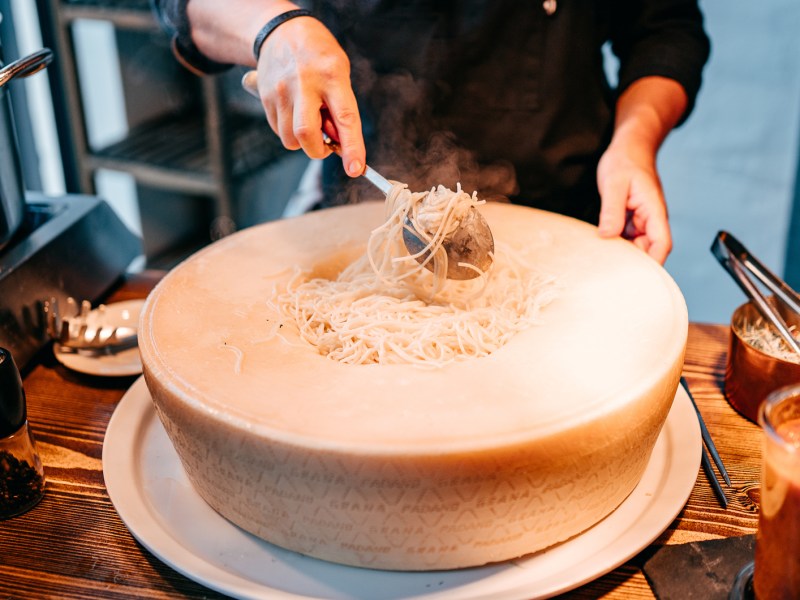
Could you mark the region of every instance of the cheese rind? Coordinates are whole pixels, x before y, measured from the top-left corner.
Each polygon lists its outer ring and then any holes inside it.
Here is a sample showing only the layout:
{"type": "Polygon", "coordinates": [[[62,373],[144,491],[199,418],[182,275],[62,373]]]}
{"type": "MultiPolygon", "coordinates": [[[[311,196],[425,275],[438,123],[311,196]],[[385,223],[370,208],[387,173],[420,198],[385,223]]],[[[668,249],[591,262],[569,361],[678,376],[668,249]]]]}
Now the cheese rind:
{"type": "Polygon", "coordinates": [[[557,299],[543,311],[542,323],[518,335],[493,355],[432,370],[399,365],[342,365],[321,356],[298,340],[270,337],[266,299],[288,265],[315,269],[331,255],[352,255],[382,218],[380,204],[338,208],[244,230],[205,249],[171,272],[148,298],[139,331],[145,377],[160,417],[195,488],[212,507],[231,521],[275,544],[319,558],[364,567],[407,570],[449,569],[508,559],[535,551],[582,532],[617,507],[638,482],[671,404],[681,370],[688,320],[681,293],[662,268],[625,240],[601,240],[592,226],[550,213],[495,203],[482,208],[496,238],[524,251],[532,265],[555,276],[559,289],[557,299]]]}

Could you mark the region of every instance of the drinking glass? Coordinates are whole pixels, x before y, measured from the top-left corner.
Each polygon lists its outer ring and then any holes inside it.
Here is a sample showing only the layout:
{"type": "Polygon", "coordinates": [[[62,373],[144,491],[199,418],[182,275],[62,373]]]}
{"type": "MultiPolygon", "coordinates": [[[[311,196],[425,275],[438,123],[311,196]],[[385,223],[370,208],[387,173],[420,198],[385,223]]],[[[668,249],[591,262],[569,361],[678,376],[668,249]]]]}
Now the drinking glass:
{"type": "MultiPolygon", "coordinates": [[[[758,600],[780,600],[800,597],[800,385],[782,388],[770,394],[760,406],[758,420],[763,430],[761,496],[754,568],[748,568],[752,574],[752,588],[758,600]]],[[[745,591],[746,596],[748,567],[744,567],[734,587],[734,592],[745,591]]]]}

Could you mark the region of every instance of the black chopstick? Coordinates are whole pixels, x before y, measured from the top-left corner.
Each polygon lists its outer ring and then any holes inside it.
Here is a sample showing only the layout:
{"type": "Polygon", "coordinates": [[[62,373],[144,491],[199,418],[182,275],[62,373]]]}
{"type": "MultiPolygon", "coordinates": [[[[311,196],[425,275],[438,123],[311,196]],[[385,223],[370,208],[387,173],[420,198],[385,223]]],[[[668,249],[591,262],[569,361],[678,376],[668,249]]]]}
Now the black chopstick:
{"type": "Polygon", "coordinates": [[[719,502],[723,508],[727,508],[728,504],[728,500],[721,485],[714,472],[707,452],[705,446],[702,448],[701,463],[704,471],[719,502]]]}
{"type": "Polygon", "coordinates": [[[698,418],[704,445],[702,449],[701,463],[704,471],[722,507],[727,509],[728,501],[723,489],[713,469],[708,454],[710,453],[712,458],[725,482],[729,486],[731,486],[731,481],[701,414],[690,390],[687,381],[682,375],[680,381],[693,405],[698,418]]]}

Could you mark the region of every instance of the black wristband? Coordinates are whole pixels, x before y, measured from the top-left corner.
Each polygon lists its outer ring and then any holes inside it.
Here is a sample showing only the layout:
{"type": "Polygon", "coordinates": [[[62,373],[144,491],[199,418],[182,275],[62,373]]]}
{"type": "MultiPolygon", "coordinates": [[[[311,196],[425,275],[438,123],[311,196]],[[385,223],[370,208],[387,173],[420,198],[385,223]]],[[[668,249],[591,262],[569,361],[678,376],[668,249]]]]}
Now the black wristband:
{"type": "Polygon", "coordinates": [[[260,51],[267,37],[279,26],[290,19],[306,16],[313,16],[310,10],[303,9],[293,9],[278,15],[265,24],[258,33],[254,41],[253,48],[253,53],[257,62],[259,59],[260,51]]]}

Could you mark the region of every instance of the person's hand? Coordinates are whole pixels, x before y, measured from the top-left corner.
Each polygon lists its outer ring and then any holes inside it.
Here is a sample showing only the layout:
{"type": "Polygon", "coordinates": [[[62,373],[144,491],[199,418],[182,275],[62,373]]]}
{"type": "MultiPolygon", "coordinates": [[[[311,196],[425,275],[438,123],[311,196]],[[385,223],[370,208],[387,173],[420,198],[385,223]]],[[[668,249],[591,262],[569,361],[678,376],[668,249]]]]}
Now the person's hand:
{"type": "Polygon", "coordinates": [[[687,106],[687,95],[679,83],[667,78],[652,76],[636,80],[622,93],[617,102],[614,134],[611,142],[598,164],[597,181],[601,199],[601,208],[598,229],[602,237],[621,236],[628,239],[660,263],[664,263],[672,248],[672,240],[663,190],[656,169],[656,155],[666,136],[679,121],[687,106]]]}
{"type": "Polygon", "coordinates": [[[345,53],[329,30],[315,18],[300,17],[283,23],[269,36],[262,47],[258,63],[258,86],[261,99],[269,124],[279,137],[286,148],[294,150],[302,148],[310,158],[323,158],[331,152],[322,142],[322,128],[340,142],[344,170],[352,177],[361,175],[365,167],[365,151],[360,116],[350,80],[350,63],[345,53]],[[331,122],[323,124],[323,113],[330,115],[331,122]]]}
{"type": "Polygon", "coordinates": [[[649,144],[638,144],[633,139],[615,139],[603,155],[598,166],[597,179],[601,200],[599,232],[602,237],[613,237],[620,236],[631,241],[662,265],[673,247],[664,195],[656,169],[655,156],[649,144]]]}

